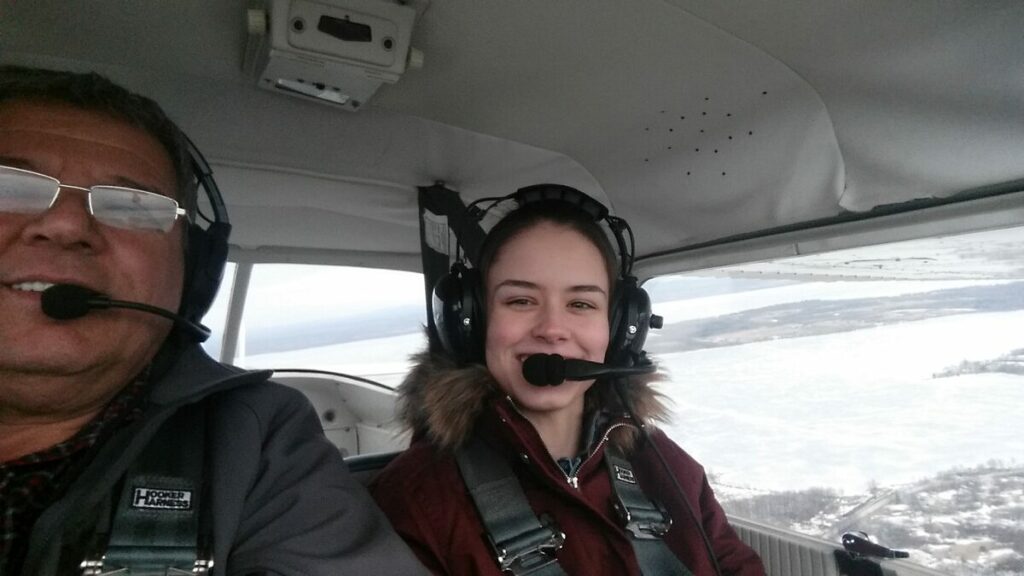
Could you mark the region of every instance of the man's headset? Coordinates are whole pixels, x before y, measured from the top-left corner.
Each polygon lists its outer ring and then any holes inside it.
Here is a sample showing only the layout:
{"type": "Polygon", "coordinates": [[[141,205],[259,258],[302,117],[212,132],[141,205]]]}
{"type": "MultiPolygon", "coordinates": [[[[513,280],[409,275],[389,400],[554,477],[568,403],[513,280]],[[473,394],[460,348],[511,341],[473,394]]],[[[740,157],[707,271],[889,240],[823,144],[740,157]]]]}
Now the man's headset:
{"type": "Polygon", "coordinates": [[[204,190],[213,211],[213,220],[201,213],[197,204],[195,217],[188,222],[185,252],[185,280],[179,314],[190,321],[198,324],[209,309],[217,293],[227,261],[228,251],[228,240],[231,229],[225,205],[208,163],[195,145],[186,137],[187,149],[199,186],[204,190]],[[209,224],[205,229],[198,223],[201,218],[209,224]]]}
{"type": "MultiPolygon", "coordinates": [[[[564,185],[540,184],[523,188],[505,197],[480,199],[466,208],[470,216],[478,222],[496,206],[513,199],[519,208],[531,203],[557,201],[566,203],[577,208],[595,222],[605,222],[617,245],[620,265],[610,304],[610,337],[605,363],[618,367],[633,366],[647,362],[643,349],[649,327],[660,327],[661,318],[652,315],[650,297],[631,274],[635,252],[633,235],[627,221],[609,214],[605,206],[578,190],[564,185]],[[492,202],[485,210],[477,207],[483,202],[492,202]]],[[[471,268],[459,259],[452,267],[451,271],[435,284],[431,301],[431,311],[438,339],[443,349],[460,364],[481,363],[484,359],[485,320],[483,280],[477,268],[471,268]]]]}

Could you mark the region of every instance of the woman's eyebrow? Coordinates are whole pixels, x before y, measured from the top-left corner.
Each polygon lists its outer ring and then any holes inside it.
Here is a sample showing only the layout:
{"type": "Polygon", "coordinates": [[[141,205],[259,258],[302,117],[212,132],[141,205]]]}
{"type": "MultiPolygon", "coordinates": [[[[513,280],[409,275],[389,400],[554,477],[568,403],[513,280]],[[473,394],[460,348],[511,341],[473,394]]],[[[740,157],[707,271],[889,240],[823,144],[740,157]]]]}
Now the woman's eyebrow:
{"type": "Polygon", "coordinates": [[[576,285],[569,288],[569,292],[593,293],[597,293],[606,294],[606,290],[597,285],[576,285]]]}
{"type": "Polygon", "coordinates": [[[535,283],[521,280],[509,279],[497,284],[493,289],[496,290],[506,287],[533,289],[539,289],[539,286],[535,283]]]}
{"type": "MultiPolygon", "coordinates": [[[[535,290],[539,290],[541,286],[532,282],[521,280],[509,279],[501,282],[494,287],[495,292],[502,288],[519,288],[535,290]]],[[[575,285],[568,287],[567,292],[575,293],[594,293],[607,294],[606,290],[597,285],[575,285]]]]}

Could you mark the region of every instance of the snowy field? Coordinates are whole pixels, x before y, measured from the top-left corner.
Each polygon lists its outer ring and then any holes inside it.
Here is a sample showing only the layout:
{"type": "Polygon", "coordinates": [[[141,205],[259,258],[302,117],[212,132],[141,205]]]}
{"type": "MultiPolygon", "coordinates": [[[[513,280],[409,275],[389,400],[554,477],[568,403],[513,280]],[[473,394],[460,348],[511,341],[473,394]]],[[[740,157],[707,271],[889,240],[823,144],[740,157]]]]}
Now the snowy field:
{"type": "Polygon", "coordinates": [[[662,388],[675,402],[675,420],[666,431],[726,484],[772,490],[830,487],[847,492],[863,492],[871,482],[884,486],[914,481],[957,466],[976,466],[992,460],[1024,462],[1024,421],[1019,414],[1024,402],[1024,376],[991,373],[933,379],[935,373],[966,360],[989,360],[1024,346],[1024,311],[951,316],[855,331],[663,355],[658,357],[673,379],[662,388]]]}

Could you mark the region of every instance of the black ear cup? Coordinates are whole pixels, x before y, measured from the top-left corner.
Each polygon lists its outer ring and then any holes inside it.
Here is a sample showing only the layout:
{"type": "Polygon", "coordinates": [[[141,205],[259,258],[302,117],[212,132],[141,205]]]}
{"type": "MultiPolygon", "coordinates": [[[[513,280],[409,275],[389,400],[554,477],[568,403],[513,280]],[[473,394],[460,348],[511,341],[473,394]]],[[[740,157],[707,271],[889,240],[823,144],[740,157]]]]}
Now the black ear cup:
{"type": "MultiPolygon", "coordinates": [[[[188,223],[185,256],[185,274],[182,297],[179,314],[191,321],[198,324],[209,309],[217,294],[227,262],[228,252],[228,240],[231,229],[223,199],[208,164],[199,149],[183,134],[185,142],[199,186],[207,196],[214,216],[206,230],[194,222],[188,223]]],[[[201,341],[206,338],[193,335],[193,339],[201,341]]]]}
{"type": "Polygon", "coordinates": [[[199,323],[210,307],[217,293],[225,268],[228,255],[228,239],[231,225],[223,222],[214,222],[205,230],[195,224],[189,224],[187,232],[186,265],[185,282],[179,314],[194,322],[199,323]]]}
{"type": "Polygon", "coordinates": [[[484,315],[481,297],[482,293],[479,272],[460,263],[452,265],[450,273],[444,276],[434,286],[431,301],[431,314],[433,318],[438,340],[446,353],[461,365],[484,361],[484,341],[486,334],[484,328],[484,315]]]}
{"type": "Polygon", "coordinates": [[[646,291],[639,286],[636,278],[631,276],[619,281],[611,308],[609,345],[606,355],[606,363],[616,366],[633,366],[639,362],[648,331],[651,326],[651,301],[646,291]]]}

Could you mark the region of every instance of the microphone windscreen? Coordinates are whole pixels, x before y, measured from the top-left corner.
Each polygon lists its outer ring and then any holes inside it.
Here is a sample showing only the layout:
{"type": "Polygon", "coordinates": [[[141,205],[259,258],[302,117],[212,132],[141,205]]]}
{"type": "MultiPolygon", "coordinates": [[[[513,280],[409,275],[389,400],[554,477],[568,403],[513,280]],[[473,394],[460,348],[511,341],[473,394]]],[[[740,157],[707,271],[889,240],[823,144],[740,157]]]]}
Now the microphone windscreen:
{"type": "Polygon", "coordinates": [[[90,299],[99,294],[87,288],[70,284],[58,284],[45,289],[41,295],[41,304],[44,314],[52,318],[60,320],[67,320],[82,317],[90,311],[90,299]]]}
{"type": "Polygon", "coordinates": [[[565,362],[562,356],[555,354],[533,354],[526,359],[523,363],[523,375],[527,382],[536,386],[551,386],[561,384],[565,379],[565,362]]]}

